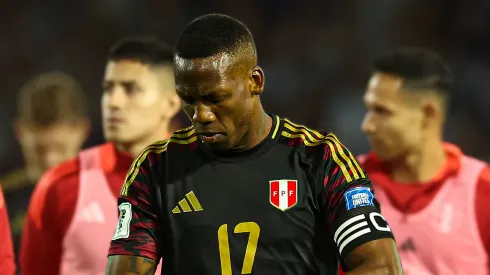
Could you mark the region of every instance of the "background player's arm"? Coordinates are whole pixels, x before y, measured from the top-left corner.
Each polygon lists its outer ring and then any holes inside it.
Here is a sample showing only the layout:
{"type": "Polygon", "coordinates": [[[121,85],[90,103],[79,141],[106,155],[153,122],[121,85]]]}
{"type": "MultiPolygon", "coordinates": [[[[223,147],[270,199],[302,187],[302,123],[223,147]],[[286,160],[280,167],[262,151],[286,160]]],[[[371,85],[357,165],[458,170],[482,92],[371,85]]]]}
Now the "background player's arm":
{"type": "Polygon", "coordinates": [[[127,177],[119,198],[119,219],[109,252],[109,259],[106,274],[111,275],[119,275],[154,274],[157,264],[160,260],[160,256],[157,249],[162,230],[158,218],[158,210],[155,193],[152,189],[151,184],[152,175],[151,169],[152,161],[157,157],[148,153],[147,149],[135,161],[127,177]]]}
{"type": "Polygon", "coordinates": [[[327,212],[325,217],[328,226],[331,230],[333,240],[337,246],[343,268],[348,270],[347,275],[401,274],[401,266],[391,230],[379,211],[379,205],[374,197],[370,181],[351,153],[342,145],[334,135],[329,135],[326,139],[326,144],[324,190],[324,195],[327,212]]]}
{"type": "Polygon", "coordinates": [[[62,243],[63,237],[59,227],[60,219],[58,202],[60,201],[58,197],[55,188],[58,184],[54,184],[47,174],[40,181],[36,187],[31,198],[23,231],[21,240],[20,257],[20,268],[23,275],[55,275],[60,273],[60,266],[62,250],[62,243]]]}
{"type": "Polygon", "coordinates": [[[15,274],[15,268],[14,255],[8,216],[3,194],[3,193],[0,187],[0,244],[1,242],[0,249],[0,274],[11,275],[15,274]]]}

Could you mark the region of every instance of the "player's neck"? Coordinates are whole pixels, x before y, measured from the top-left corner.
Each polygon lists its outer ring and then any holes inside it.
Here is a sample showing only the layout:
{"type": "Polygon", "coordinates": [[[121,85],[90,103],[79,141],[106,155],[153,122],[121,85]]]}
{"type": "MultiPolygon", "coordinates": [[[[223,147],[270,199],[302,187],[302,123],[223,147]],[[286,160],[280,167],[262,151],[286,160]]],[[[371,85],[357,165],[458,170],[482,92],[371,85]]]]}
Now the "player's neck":
{"type": "Polygon", "coordinates": [[[135,158],[148,146],[154,143],[168,138],[170,134],[169,123],[165,123],[160,126],[159,129],[137,141],[129,143],[116,143],[116,148],[121,151],[127,153],[135,158]]]}
{"type": "Polygon", "coordinates": [[[435,137],[434,139],[428,140],[417,150],[392,163],[392,177],[394,181],[402,183],[411,184],[430,182],[437,174],[444,165],[446,161],[446,153],[444,149],[442,140],[435,137]]]}
{"type": "Polygon", "coordinates": [[[261,108],[256,114],[252,115],[249,131],[244,137],[241,143],[243,146],[239,146],[246,150],[254,147],[260,143],[265,139],[266,139],[270,132],[272,125],[272,118],[261,108]]]}

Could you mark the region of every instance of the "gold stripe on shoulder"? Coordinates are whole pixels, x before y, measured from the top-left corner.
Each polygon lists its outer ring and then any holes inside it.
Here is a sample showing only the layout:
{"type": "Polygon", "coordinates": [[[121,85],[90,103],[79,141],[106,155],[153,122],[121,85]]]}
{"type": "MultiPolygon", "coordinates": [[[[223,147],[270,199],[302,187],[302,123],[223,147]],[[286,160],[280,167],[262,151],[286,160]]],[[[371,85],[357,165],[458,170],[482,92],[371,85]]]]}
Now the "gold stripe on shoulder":
{"type": "Polygon", "coordinates": [[[195,134],[195,131],[193,127],[188,127],[188,131],[184,133],[182,133],[179,131],[175,132],[168,141],[176,143],[181,144],[188,144],[193,142],[197,140],[197,137],[193,134],[195,134]]]}
{"type": "Polygon", "coordinates": [[[331,153],[332,158],[333,158],[335,163],[339,166],[347,182],[351,182],[352,180],[352,178],[346,166],[338,156],[337,153],[338,152],[335,147],[333,143],[329,140],[326,140],[326,144],[329,146],[331,153]]]}
{"type": "Polygon", "coordinates": [[[356,169],[359,173],[361,178],[365,178],[366,177],[363,170],[360,166],[357,160],[352,154],[340,141],[333,133],[329,133],[328,138],[335,140],[336,146],[340,149],[342,157],[346,160],[349,166],[352,170],[354,175],[356,175],[356,169]],[[355,168],[353,167],[351,166],[355,166],[355,168]]]}
{"type": "Polygon", "coordinates": [[[191,124],[191,126],[184,128],[178,130],[173,133],[175,134],[183,134],[188,133],[194,130],[194,128],[191,124]]]}
{"type": "Polygon", "coordinates": [[[154,153],[158,154],[166,151],[168,146],[169,140],[164,140],[153,144],[144,149],[140,154],[135,160],[132,165],[127,175],[120,194],[122,196],[127,196],[128,189],[135,179],[139,171],[141,165],[145,160],[149,153],[154,153]]]}
{"type": "Polygon", "coordinates": [[[321,139],[325,137],[326,136],[317,131],[309,128],[303,125],[297,124],[293,122],[286,118],[284,120],[292,126],[299,129],[304,129],[312,133],[317,136],[317,137],[321,139]]]}
{"type": "Polygon", "coordinates": [[[284,125],[284,129],[286,130],[281,133],[284,136],[292,138],[301,138],[304,140],[304,144],[307,146],[316,146],[322,144],[324,144],[323,140],[326,138],[318,132],[318,135],[314,134],[307,128],[303,126],[297,127],[293,125],[289,122],[285,120],[284,125]],[[288,135],[287,131],[292,132],[288,135]]]}
{"type": "Polygon", "coordinates": [[[303,133],[290,133],[286,131],[283,130],[281,133],[282,136],[293,139],[296,138],[301,138],[303,141],[304,145],[309,146],[318,146],[326,143],[322,139],[321,141],[313,142],[307,139],[306,135],[303,133]]]}
{"type": "Polygon", "coordinates": [[[6,192],[17,189],[17,188],[21,188],[31,183],[29,182],[25,168],[21,168],[12,171],[5,175],[0,178],[0,181],[3,191],[6,192]]]}
{"type": "Polygon", "coordinates": [[[197,140],[197,136],[195,135],[195,131],[192,126],[184,129],[187,129],[187,133],[178,133],[184,130],[183,129],[176,132],[170,137],[170,139],[157,142],[147,147],[136,159],[133,163],[126,177],[126,179],[120,194],[123,196],[127,196],[128,189],[135,179],[139,172],[140,166],[145,160],[149,153],[159,154],[166,151],[170,143],[183,144],[183,145],[192,143],[197,140]]]}
{"type": "Polygon", "coordinates": [[[342,171],[347,182],[357,179],[365,178],[366,176],[362,169],[353,155],[346,147],[341,144],[337,137],[333,134],[328,134],[326,137],[315,131],[312,131],[305,127],[300,125],[292,125],[289,121],[285,121],[284,125],[285,131],[282,131],[281,135],[290,138],[301,138],[305,146],[317,146],[325,144],[330,148],[332,158],[342,171]],[[321,135],[324,138],[320,138],[321,135]]]}
{"type": "Polygon", "coordinates": [[[272,135],[272,139],[274,139],[276,136],[279,129],[280,123],[280,119],[277,115],[273,115],[275,116],[271,119],[275,119],[276,122],[274,130],[272,135]]]}

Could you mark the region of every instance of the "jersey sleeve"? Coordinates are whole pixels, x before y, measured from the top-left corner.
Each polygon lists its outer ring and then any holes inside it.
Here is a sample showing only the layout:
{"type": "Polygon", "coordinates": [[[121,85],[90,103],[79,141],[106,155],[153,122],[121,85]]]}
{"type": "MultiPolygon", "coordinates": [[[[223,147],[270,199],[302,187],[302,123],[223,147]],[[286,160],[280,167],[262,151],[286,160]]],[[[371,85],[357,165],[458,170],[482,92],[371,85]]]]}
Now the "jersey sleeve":
{"type": "Polygon", "coordinates": [[[0,187],[0,243],[3,245],[0,245],[0,274],[11,275],[15,275],[15,265],[13,247],[11,236],[11,233],[9,225],[9,221],[3,193],[0,187]]]}
{"type": "Polygon", "coordinates": [[[155,178],[152,170],[156,164],[157,154],[149,146],[134,162],[127,176],[118,199],[118,205],[119,217],[109,251],[109,256],[114,255],[118,255],[139,256],[148,258],[158,263],[160,259],[161,255],[158,249],[160,247],[162,232],[161,224],[158,218],[159,209],[156,196],[152,186],[158,183],[155,178]]]}
{"type": "Polygon", "coordinates": [[[490,167],[485,167],[481,173],[477,185],[475,203],[475,213],[483,245],[490,259],[490,211],[487,210],[490,208],[490,200],[488,200],[488,194],[490,194],[490,167]]]}
{"type": "Polygon", "coordinates": [[[393,238],[391,230],[384,218],[380,212],[379,204],[374,196],[371,183],[362,169],[356,160],[346,147],[342,145],[335,135],[331,134],[327,136],[325,148],[324,193],[324,204],[326,207],[325,219],[332,238],[336,245],[342,262],[344,257],[358,246],[371,241],[384,238],[393,238]]]}
{"type": "Polygon", "coordinates": [[[32,195],[29,205],[21,239],[20,254],[20,268],[23,275],[48,275],[59,274],[62,255],[62,243],[66,232],[65,228],[69,225],[73,216],[75,208],[79,182],[77,176],[66,178],[60,178],[56,168],[42,177],[38,183],[32,195]]]}

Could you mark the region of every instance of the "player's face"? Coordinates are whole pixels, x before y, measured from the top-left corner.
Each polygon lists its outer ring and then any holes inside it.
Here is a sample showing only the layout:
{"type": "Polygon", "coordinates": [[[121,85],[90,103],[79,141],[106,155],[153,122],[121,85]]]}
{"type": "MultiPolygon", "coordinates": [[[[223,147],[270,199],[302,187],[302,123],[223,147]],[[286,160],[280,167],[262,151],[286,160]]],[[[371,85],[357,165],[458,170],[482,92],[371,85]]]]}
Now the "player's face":
{"type": "Polygon", "coordinates": [[[401,89],[403,80],[399,77],[388,74],[380,73],[375,73],[371,78],[364,96],[364,102],[367,108],[367,112],[362,123],[362,129],[367,135],[371,146],[374,152],[383,160],[390,160],[404,155],[415,149],[420,142],[422,133],[423,111],[412,104],[408,103],[401,89]]]}
{"type": "Polygon", "coordinates": [[[263,89],[263,73],[259,67],[247,68],[233,66],[233,58],[224,53],[212,57],[197,59],[186,59],[176,58],[176,81],[177,93],[182,100],[183,109],[194,125],[196,132],[204,143],[208,144],[212,150],[223,150],[241,147],[240,143],[249,131],[251,115],[260,101],[254,94],[259,94],[263,89]]]}
{"type": "Polygon", "coordinates": [[[157,73],[156,69],[152,68],[148,65],[132,60],[122,60],[120,61],[111,61],[107,64],[104,77],[103,89],[103,93],[101,101],[104,134],[106,139],[115,143],[130,144],[135,143],[150,136],[154,136],[156,131],[160,131],[162,127],[162,123],[169,122],[179,107],[171,106],[171,100],[172,92],[175,88],[173,80],[173,71],[169,69],[168,73],[157,73]],[[163,81],[172,85],[162,85],[163,81]],[[160,78],[169,78],[168,81],[160,78]],[[168,92],[164,89],[170,89],[168,92]]]}
{"type": "Polygon", "coordinates": [[[45,171],[62,162],[76,156],[80,150],[87,136],[88,130],[88,126],[86,122],[74,123],[65,123],[61,122],[47,127],[34,126],[19,122],[16,128],[17,136],[20,144],[27,164],[34,174],[32,176],[40,177],[45,171]]]}

